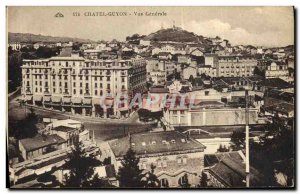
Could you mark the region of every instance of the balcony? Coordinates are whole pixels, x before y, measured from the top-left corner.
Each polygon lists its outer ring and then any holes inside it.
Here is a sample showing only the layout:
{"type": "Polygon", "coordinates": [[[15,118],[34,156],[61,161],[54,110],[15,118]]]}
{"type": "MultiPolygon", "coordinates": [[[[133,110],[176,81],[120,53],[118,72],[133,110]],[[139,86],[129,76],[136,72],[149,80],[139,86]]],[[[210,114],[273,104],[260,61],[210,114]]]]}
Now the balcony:
{"type": "Polygon", "coordinates": [[[86,91],[86,93],[84,93],[84,97],[91,97],[91,95],[89,91],[86,91]]]}
{"type": "Polygon", "coordinates": [[[32,94],[31,90],[28,88],[27,88],[25,92],[26,95],[28,95],[32,94]]]}

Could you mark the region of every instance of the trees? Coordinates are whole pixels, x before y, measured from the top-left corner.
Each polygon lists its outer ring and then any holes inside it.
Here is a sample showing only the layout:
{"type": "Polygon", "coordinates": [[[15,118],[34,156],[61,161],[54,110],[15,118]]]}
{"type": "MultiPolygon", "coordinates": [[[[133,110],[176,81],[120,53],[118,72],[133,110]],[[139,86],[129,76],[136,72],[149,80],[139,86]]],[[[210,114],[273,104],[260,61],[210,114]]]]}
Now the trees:
{"type": "Polygon", "coordinates": [[[233,131],[232,135],[231,136],[232,148],[234,151],[243,149],[245,146],[245,132],[239,130],[237,131],[233,131]]]}
{"type": "Polygon", "coordinates": [[[24,119],[18,121],[14,121],[13,118],[9,118],[9,131],[8,129],[9,135],[10,137],[14,137],[17,139],[31,138],[38,134],[38,129],[36,125],[38,121],[38,116],[35,114],[34,109],[31,108],[30,110],[30,114],[29,112],[24,119]]]}
{"type": "Polygon", "coordinates": [[[193,86],[195,81],[195,80],[193,76],[194,75],[190,75],[189,79],[188,80],[193,86]]]}
{"type": "Polygon", "coordinates": [[[180,183],[179,183],[182,188],[190,188],[191,185],[189,184],[188,175],[186,174],[184,174],[184,176],[180,178],[179,182],[180,180],[180,183]]]}
{"type": "Polygon", "coordinates": [[[154,171],[156,167],[156,165],[155,167],[152,163],[150,167],[152,169],[146,174],[145,179],[146,177],[145,186],[147,188],[154,188],[159,187],[159,181],[157,177],[154,173],[154,171]]]}
{"type": "Polygon", "coordinates": [[[99,177],[97,173],[95,176],[94,167],[95,166],[102,164],[98,160],[91,156],[87,156],[83,147],[82,143],[78,141],[75,141],[74,147],[69,155],[69,159],[66,163],[64,167],[64,169],[70,170],[69,174],[66,174],[65,177],[64,187],[71,188],[75,188],[96,187],[108,187],[110,186],[108,182],[100,178],[99,177]]]}
{"type": "Polygon", "coordinates": [[[139,158],[137,158],[134,151],[130,148],[127,152],[123,157],[123,160],[121,161],[122,167],[119,168],[119,172],[118,173],[117,178],[120,184],[120,187],[129,188],[140,187],[144,187],[145,185],[143,181],[142,180],[144,176],[145,175],[141,172],[144,170],[140,169],[139,168],[138,164],[139,162],[139,158]]]}
{"type": "Polygon", "coordinates": [[[224,147],[221,143],[217,151],[220,152],[228,152],[229,151],[229,147],[228,149],[224,144],[224,147]]]}
{"type": "Polygon", "coordinates": [[[201,184],[197,186],[201,187],[208,187],[208,178],[206,173],[202,171],[200,183],[201,184]]]}

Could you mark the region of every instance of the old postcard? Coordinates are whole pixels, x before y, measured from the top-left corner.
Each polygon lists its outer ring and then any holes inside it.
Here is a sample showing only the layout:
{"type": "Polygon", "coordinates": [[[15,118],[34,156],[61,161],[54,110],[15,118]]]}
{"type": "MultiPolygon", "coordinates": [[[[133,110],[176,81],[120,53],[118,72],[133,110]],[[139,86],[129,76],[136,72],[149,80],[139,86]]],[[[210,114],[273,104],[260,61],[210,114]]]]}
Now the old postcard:
{"type": "Polygon", "coordinates": [[[229,189],[234,188],[295,189],[295,84],[294,7],[91,7],[58,7],[8,6],[6,11],[7,35],[8,88],[7,93],[7,164],[8,178],[7,187],[13,189],[46,188],[111,188],[166,188],[229,189]]]}

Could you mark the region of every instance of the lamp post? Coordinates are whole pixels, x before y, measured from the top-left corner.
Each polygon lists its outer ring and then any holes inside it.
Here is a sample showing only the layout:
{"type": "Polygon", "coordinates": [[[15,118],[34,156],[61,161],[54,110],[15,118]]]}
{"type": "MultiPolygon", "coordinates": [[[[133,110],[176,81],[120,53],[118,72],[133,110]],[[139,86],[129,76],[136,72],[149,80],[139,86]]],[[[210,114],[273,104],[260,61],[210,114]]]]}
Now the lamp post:
{"type": "Polygon", "coordinates": [[[250,167],[249,150],[249,107],[248,94],[248,90],[245,90],[245,114],[246,128],[245,137],[246,161],[246,170],[245,168],[246,176],[246,187],[249,188],[250,186],[250,167]]]}

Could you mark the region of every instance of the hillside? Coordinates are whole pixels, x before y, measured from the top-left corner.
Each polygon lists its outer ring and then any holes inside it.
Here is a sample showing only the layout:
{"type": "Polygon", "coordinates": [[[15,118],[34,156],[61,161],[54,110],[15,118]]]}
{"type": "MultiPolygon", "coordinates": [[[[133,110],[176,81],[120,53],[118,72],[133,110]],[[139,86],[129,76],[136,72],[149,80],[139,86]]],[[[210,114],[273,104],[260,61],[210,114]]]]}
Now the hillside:
{"type": "Polygon", "coordinates": [[[201,36],[199,36],[191,32],[189,32],[180,28],[169,28],[167,29],[162,29],[154,33],[152,33],[145,37],[145,40],[158,41],[164,41],[183,42],[195,42],[200,43],[198,42],[203,42],[203,37],[201,36]]]}
{"type": "Polygon", "coordinates": [[[70,42],[68,41],[77,42],[81,42],[79,43],[88,42],[95,42],[88,39],[75,38],[67,37],[56,37],[50,36],[38,35],[27,33],[13,33],[9,32],[8,35],[8,42],[22,42],[26,43],[45,42],[70,42]]]}

